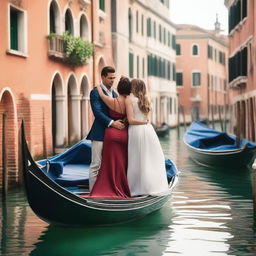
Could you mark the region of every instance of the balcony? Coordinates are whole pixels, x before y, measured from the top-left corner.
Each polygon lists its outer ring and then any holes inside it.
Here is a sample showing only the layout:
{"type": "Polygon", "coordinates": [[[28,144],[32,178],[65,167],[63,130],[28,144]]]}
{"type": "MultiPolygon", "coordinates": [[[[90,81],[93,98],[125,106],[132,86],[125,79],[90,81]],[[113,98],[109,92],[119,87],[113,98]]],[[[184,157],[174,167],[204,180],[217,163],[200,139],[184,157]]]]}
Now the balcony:
{"type": "Polygon", "coordinates": [[[240,76],[238,77],[232,81],[231,81],[229,85],[231,87],[229,88],[236,89],[242,88],[246,86],[248,80],[247,76],[240,76]]]}
{"type": "Polygon", "coordinates": [[[52,37],[49,37],[49,44],[48,55],[50,58],[63,60],[64,58],[64,41],[61,35],[56,35],[52,37]]]}
{"type": "Polygon", "coordinates": [[[80,37],[75,37],[68,32],[66,32],[62,34],[64,35],[57,35],[52,33],[47,37],[49,41],[48,55],[51,59],[55,60],[60,61],[71,66],[78,66],[86,64],[88,59],[92,56],[94,48],[93,44],[87,41],[85,41],[80,37]]]}

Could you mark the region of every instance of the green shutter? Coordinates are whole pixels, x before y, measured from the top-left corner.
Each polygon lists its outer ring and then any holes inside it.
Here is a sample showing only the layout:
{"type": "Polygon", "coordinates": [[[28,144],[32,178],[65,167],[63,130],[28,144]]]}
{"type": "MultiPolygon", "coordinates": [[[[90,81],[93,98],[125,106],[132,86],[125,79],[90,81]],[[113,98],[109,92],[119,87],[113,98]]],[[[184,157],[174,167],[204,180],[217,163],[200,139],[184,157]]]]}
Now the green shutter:
{"type": "Polygon", "coordinates": [[[133,78],[133,54],[131,53],[129,53],[129,77],[132,78],[133,78]]]}
{"type": "Polygon", "coordinates": [[[175,51],[176,47],[176,36],[174,35],[172,35],[172,47],[175,51]]]}
{"type": "Polygon", "coordinates": [[[129,40],[131,43],[132,39],[132,13],[130,8],[129,7],[128,18],[128,24],[129,28],[128,26],[129,34],[129,40]]]}
{"type": "Polygon", "coordinates": [[[141,34],[144,35],[144,15],[142,15],[141,18],[141,34]]]}
{"type": "Polygon", "coordinates": [[[176,67],[174,62],[173,67],[173,81],[176,81],[176,67]]]}
{"type": "Polygon", "coordinates": [[[198,46],[197,45],[193,45],[192,50],[192,54],[194,55],[198,55],[198,46]]]}
{"type": "Polygon", "coordinates": [[[154,27],[153,25],[154,29],[154,37],[156,40],[156,22],[154,20],[154,27]]]}
{"type": "Polygon", "coordinates": [[[209,45],[208,46],[208,57],[209,59],[213,59],[213,47],[209,45]]]}
{"type": "Polygon", "coordinates": [[[171,65],[170,61],[168,61],[167,72],[167,77],[169,81],[171,78],[171,65]]]}
{"type": "Polygon", "coordinates": [[[99,0],[99,9],[103,11],[105,11],[105,0],[99,0]]]}
{"type": "Polygon", "coordinates": [[[10,21],[10,33],[11,39],[10,37],[11,45],[11,49],[16,50],[18,50],[18,45],[19,47],[18,42],[18,12],[13,10],[11,10],[10,21]]]}
{"type": "Polygon", "coordinates": [[[137,56],[137,78],[139,78],[139,56],[137,56]]]}
{"type": "Polygon", "coordinates": [[[246,16],[247,18],[247,0],[243,0],[242,7],[242,18],[243,20],[246,16]]]}
{"type": "Polygon", "coordinates": [[[148,35],[150,38],[152,34],[151,31],[151,18],[149,18],[148,21],[148,33],[149,31],[148,35]]]}
{"type": "Polygon", "coordinates": [[[138,34],[139,30],[139,15],[137,10],[136,12],[136,31],[138,34]]]}
{"type": "Polygon", "coordinates": [[[181,45],[180,44],[176,44],[176,55],[181,55],[181,45]]]}
{"type": "Polygon", "coordinates": [[[142,62],[142,76],[144,79],[145,75],[145,60],[143,57],[142,62]]]}
{"type": "Polygon", "coordinates": [[[171,35],[169,31],[168,32],[168,40],[167,38],[168,42],[168,46],[171,47],[171,35]]]}
{"type": "Polygon", "coordinates": [[[159,41],[162,42],[162,28],[160,24],[159,27],[159,41]]]}
{"type": "Polygon", "coordinates": [[[201,74],[199,72],[195,72],[194,74],[193,72],[193,86],[200,86],[201,82],[201,74]]]}
{"type": "Polygon", "coordinates": [[[183,84],[183,74],[181,72],[177,72],[176,75],[176,85],[178,86],[182,86],[183,84]]]}
{"type": "Polygon", "coordinates": [[[164,27],[163,32],[164,33],[163,40],[164,44],[166,44],[166,29],[164,27]]]}

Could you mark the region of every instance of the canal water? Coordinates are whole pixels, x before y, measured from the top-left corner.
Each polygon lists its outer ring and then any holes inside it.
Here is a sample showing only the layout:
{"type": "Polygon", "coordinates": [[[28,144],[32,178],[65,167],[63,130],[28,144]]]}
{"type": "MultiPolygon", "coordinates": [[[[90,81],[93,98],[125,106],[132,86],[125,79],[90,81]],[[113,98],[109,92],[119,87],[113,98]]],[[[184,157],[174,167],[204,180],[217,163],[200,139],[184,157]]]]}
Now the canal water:
{"type": "Polygon", "coordinates": [[[27,203],[23,189],[12,190],[8,192],[6,204],[1,197],[1,228],[0,255],[17,256],[29,255],[38,256],[91,256],[95,255],[144,256],[174,255],[181,256],[241,256],[256,256],[256,229],[253,216],[253,211],[251,181],[251,170],[245,168],[240,170],[224,170],[199,166],[191,160],[185,146],[182,141],[182,132],[172,129],[169,138],[161,139],[161,143],[166,156],[174,160],[180,171],[179,182],[175,189],[171,200],[160,210],[140,220],[126,224],[108,227],[86,228],[67,228],[50,226],[35,216],[27,203]]]}

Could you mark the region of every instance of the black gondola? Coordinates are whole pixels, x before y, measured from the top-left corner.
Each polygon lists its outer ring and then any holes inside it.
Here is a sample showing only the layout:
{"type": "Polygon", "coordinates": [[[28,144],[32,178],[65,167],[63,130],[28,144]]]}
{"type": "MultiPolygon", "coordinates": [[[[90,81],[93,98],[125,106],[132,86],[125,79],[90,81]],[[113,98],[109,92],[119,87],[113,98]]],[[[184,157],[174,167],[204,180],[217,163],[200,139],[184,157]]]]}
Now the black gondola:
{"type": "MultiPolygon", "coordinates": [[[[51,167],[51,161],[58,171],[60,175],[60,167],[63,163],[58,163],[58,159],[62,159],[66,151],[57,156],[44,161],[35,162],[30,153],[25,138],[24,125],[22,124],[21,132],[22,140],[22,147],[24,171],[24,179],[27,197],[30,206],[36,215],[48,223],[53,224],[75,226],[106,225],[128,222],[142,217],[162,207],[171,197],[171,192],[177,183],[178,177],[178,172],[174,162],[168,161],[167,175],[169,183],[170,194],[158,197],[154,196],[144,196],[128,199],[116,199],[92,198],[80,197],[84,194],[88,193],[78,183],[74,184],[74,179],[62,179],[53,174],[51,167]],[[48,163],[42,167],[43,162],[48,163]]],[[[67,151],[72,151],[73,157],[76,149],[78,150],[82,148],[76,145],[67,151]]],[[[83,157],[85,164],[89,164],[90,157],[83,157]]],[[[75,162],[76,156],[72,159],[75,172],[75,162]]],[[[88,155],[91,149],[88,146],[88,155]]],[[[83,179],[79,180],[85,184],[83,179]]],[[[84,142],[78,142],[79,145],[84,142]]]]}
{"type": "Polygon", "coordinates": [[[154,126],[154,128],[158,137],[165,137],[169,135],[170,130],[170,126],[168,124],[164,123],[162,123],[161,126],[154,126]]]}

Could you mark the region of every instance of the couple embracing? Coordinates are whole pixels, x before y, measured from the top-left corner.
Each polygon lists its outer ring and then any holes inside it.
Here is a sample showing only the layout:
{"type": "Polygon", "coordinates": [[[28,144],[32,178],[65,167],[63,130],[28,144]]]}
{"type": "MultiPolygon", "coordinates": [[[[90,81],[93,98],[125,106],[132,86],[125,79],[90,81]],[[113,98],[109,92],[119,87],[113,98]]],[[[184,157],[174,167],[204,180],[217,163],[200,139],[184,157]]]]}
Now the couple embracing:
{"type": "Polygon", "coordinates": [[[101,72],[102,83],[92,90],[90,94],[90,98],[91,106],[95,119],[87,138],[92,141],[92,158],[89,173],[89,180],[90,196],[94,197],[117,198],[129,198],[135,196],[146,195],[161,196],[169,193],[165,167],[165,158],[158,138],[148,118],[150,110],[150,103],[146,95],[146,87],[143,81],[139,79],[134,79],[131,81],[125,77],[121,77],[117,86],[118,95],[112,87],[115,79],[115,68],[106,65],[101,72]]]}

